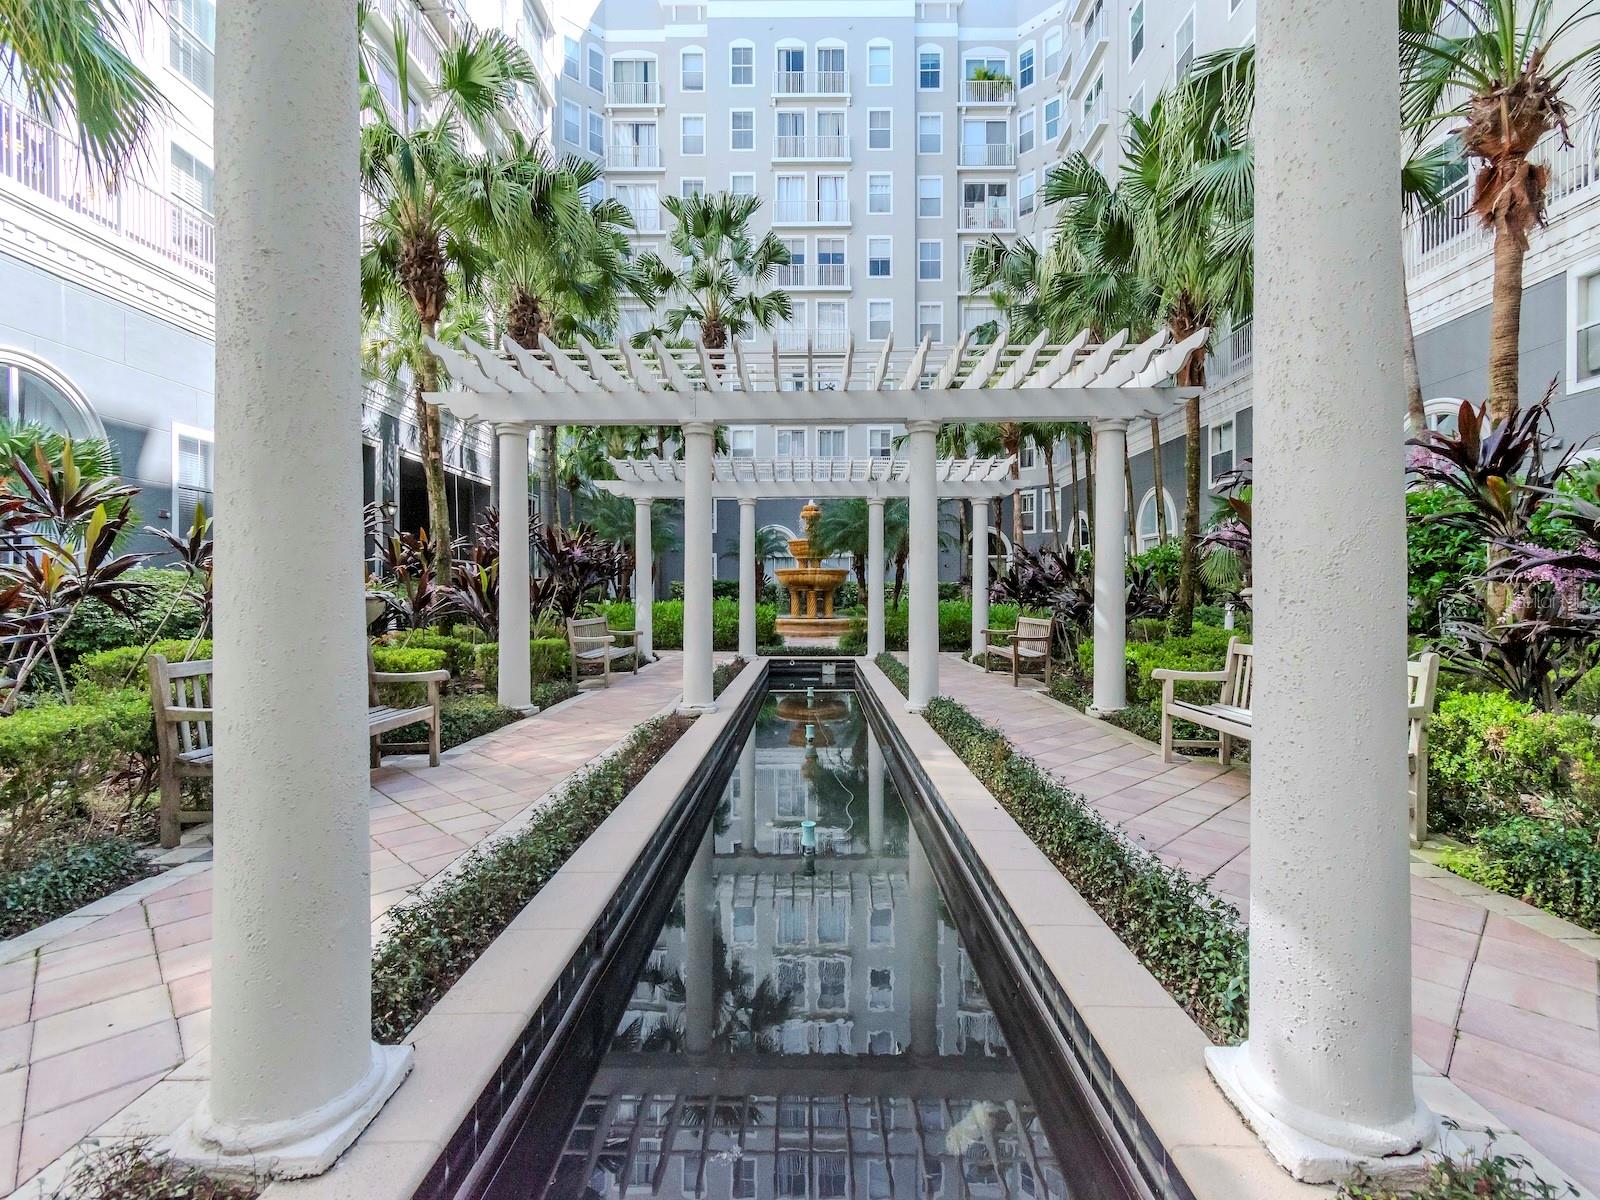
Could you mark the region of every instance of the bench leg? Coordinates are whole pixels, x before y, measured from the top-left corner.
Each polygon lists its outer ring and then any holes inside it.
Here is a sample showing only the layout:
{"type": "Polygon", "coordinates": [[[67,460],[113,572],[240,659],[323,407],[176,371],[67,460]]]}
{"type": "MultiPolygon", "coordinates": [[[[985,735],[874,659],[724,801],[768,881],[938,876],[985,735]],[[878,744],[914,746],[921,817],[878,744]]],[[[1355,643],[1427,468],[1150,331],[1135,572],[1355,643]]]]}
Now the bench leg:
{"type": "Polygon", "coordinates": [[[382,758],[380,735],[374,734],[369,737],[370,747],[370,768],[375,769],[380,768],[382,758]]]}
{"type": "Polygon", "coordinates": [[[159,777],[160,795],[160,807],[159,822],[160,844],[163,849],[171,849],[180,845],[181,829],[180,813],[181,803],[181,782],[174,772],[163,765],[159,777]]]}
{"type": "Polygon", "coordinates": [[[1015,689],[1019,684],[1019,676],[1020,654],[1014,651],[1011,660],[1011,674],[1012,684],[1015,689]]]}
{"type": "Polygon", "coordinates": [[[1231,763],[1233,743],[1234,739],[1230,735],[1219,732],[1219,764],[1223,767],[1229,767],[1231,763]]]}
{"type": "Polygon", "coordinates": [[[1173,745],[1174,736],[1173,731],[1173,719],[1170,713],[1164,709],[1162,715],[1160,746],[1162,761],[1166,763],[1171,763],[1175,761],[1173,745]]]}
{"type": "Polygon", "coordinates": [[[429,767],[438,767],[441,750],[441,723],[442,723],[440,686],[433,682],[429,687],[431,706],[432,711],[429,722],[429,767]]]}

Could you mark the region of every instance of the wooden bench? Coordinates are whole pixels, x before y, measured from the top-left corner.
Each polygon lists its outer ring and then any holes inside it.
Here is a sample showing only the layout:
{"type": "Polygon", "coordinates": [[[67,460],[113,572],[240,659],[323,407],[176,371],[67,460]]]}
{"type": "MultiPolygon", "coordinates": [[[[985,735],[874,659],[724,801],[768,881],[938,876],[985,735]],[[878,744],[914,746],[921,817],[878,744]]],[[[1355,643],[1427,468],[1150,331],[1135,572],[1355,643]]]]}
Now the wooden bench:
{"type": "MultiPolygon", "coordinates": [[[[147,659],[159,762],[161,846],[169,849],[179,844],[182,825],[212,820],[210,811],[181,809],[181,780],[185,778],[210,778],[213,774],[214,751],[212,732],[214,689],[212,660],[169,662],[163,655],[153,654],[147,659]]],[[[368,722],[372,766],[379,766],[382,752],[428,752],[430,766],[438,766],[440,751],[440,692],[450,673],[444,670],[408,673],[377,672],[368,651],[368,722]],[[394,707],[380,703],[378,688],[389,685],[426,685],[427,703],[408,707],[394,707]],[[378,735],[418,722],[427,722],[429,733],[427,742],[382,747],[378,735]]]]}
{"type": "MultiPolygon", "coordinates": [[[[1174,762],[1174,749],[1217,749],[1220,765],[1230,766],[1234,741],[1252,738],[1253,646],[1235,638],[1230,641],[1224,668],[1214,673],[1156,669],[1150,675],[1162,684],[1161,752],[1164,762],[1174,762]],[[1208,703],[1175,698],[1175,685],[1180,682],[1220,684],[1218,702],[1208,703]],[[1217,732],[1216,740],[1174,739],[1174,720],[1181,720],[1217,732]]],[[[1407,663],[1408,689],[1408,764],[1411,835],[1414,846],[1426,837],[1427,781],[1427,722],[1434,704],[1440,656],[1430,651],[1407,663]]]]}
{"type": "Polygon", "coordinates": [[[639,662],[637,640],[640,635],[638,630],[610,630],[604,618],[567,619],[567,629],[570,651],[570,679],[576,686],[584,668],[598,668],[603,676],[603,686],[609,686],[612,662],[624,658],[631,659],[632,673],[637,673],[639,662]],[[619,640],[626,641],[627,645],[618,645],[619,640]]]}
{"type": "Polygon", "coordinates": [[[1040,618],[1020,617],[1015,630],[984,629],[984,670],[990,670],[990,657],[998,657],[1010,663],[1013,686],[1018,685],[1020,671],[1024,664],[1042,664],[1045,686],[1050,684],[1053,666],[1054,618],[1040,618]]]}

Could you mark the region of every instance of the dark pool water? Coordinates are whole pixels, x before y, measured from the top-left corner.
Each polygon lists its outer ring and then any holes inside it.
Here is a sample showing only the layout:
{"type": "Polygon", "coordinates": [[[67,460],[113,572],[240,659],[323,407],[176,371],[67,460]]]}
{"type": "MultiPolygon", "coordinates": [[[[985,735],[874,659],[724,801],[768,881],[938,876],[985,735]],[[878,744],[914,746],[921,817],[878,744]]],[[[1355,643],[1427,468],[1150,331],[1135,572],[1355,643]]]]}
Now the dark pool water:
{"type": "Polygon", "coordinates": [[[980,1200],[1089,1195],[1066,1182],[1046,1133],[863,714],[852,692],[774,692],[766,700],[608,1045],[546,1189],[522,1193],[551,1200],[636,1196],[730,1200],[884,1200],[915,1197],[980,1200]]]}

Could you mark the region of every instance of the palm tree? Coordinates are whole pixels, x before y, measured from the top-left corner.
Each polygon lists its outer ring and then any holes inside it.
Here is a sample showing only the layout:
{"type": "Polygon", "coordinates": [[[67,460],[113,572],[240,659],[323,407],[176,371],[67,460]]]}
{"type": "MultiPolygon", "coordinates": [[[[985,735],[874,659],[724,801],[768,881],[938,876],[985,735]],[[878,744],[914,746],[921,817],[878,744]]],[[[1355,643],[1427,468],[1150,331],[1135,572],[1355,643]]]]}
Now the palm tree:
{"type": "Polygon", "coordinates": [[[69,117],[76,125],[78,143],[97,182],[112,183],[141,153],[152,117],[164,111],[166,106],[154,82],[130,58],[123,46],[138,38],[141,3],[113,3],[106,0],[5,0],[0,3],[0,76],[17,86],[26,106],[52,124],[69,117]]]}
{"type": "Polygon", "coordinates": [[[791,297],[781,289],[763,290],[776,268],[789,263],[789,254],[782,241],[770,232],[755,241],[749,230],[750,219],[761,205],[760,197],[722,192],[663,199],[663,205],[677,222],[668,242],[675,267],[652,252],[640,257],[640,272],[651,288],[669,303],[659,326],[638,336],[641,345],[655,335],[667,340],[680,339],[685,325],[694,325],[707,349],[725,349],[730,338],[741,337],[755,328],[766,329],[792,315],[791,297]]]}
{"type": "MultiPolygon", "coordinates": [[[[394,50],[400,101],[392,108],[369,78],[367,55],[362,58],[362,103],[365,119],[361,133],[360,168],[366,211],[361,277],[363,306],[370,315],[397,301],[412,304],[422,334],[433,338],[454,286],[470,293],[478,290],[486,261],[481,240],[486,231],[531,224],[530,171],[525,157],[469,149],[467,133],[484,142],[499,139],[496,123],[518,102],[517,86],[534,79],[534,69],[526,53],[501,32],[471,30],[443,57],[438,84],[429,89],[422,106],[412,106],[404,30],[396,30],[394,50]]],[[[422,397],[439,387],[439,365],[432,353],[420,354],[415,397],[428,498],[430,531],[440,578],[449,570],[450,521],[444,477],[440,410],[422,397]]],[[[358,21],[365,28],[365,7],[358,9],[358,21]]]]}
{"type": "Polygon", "coordinates": [[[758,528],[754,547],[757,573],[756,586],[758,597],[766,591],[766,566],[768,562],[787,557],[788,532],[775,525],[769,524],[758,528]]]}
{"type": "MultiPolygon", "coordinates": [[[[1401,188],[1403,209],[1407,215],[1416,215],[1440,204],[1449,183],[1455,154],[1447,143],[1425,149],[1418,148],[1402,166],[1401,188]]],[[[1417,361],[1414,330],[1409,299],[1409,289],[1402,264],[1400,284],[1403,318],[1403,377],[1407,402],[1407,423],[1413,437],[1426,428],[1426,413],[1417,361]]]]}
{"type": "Polygon", "coordinates": [[[1591,76],[1579,105],[1592,100],[1594,79],[1600,76],[1600,44],[1584,40],[1586,24],[1600,16],[1600,0],[1581,0],[1564,19],[1556,19],[1556,0],[1401,0],[1402,116],[1407,126],[1421,137],[1446,122],[1464,121],[1457,131],[1467,156],[1481,163],[1474,180],[1471,212],[1494,234],[1494,269],[1489,357],[1489,401],[1492,418],[1504,422],[1516,413],[1519,403],[1519,344],[1524,262],[1531,232],[1545,223],[1548,168],[1531,157],[1542,138],[1556,130],[1569,147],[1568,118],[1573,108],[1562,94],[1574,72],[1584,70],[1591,76]]]}

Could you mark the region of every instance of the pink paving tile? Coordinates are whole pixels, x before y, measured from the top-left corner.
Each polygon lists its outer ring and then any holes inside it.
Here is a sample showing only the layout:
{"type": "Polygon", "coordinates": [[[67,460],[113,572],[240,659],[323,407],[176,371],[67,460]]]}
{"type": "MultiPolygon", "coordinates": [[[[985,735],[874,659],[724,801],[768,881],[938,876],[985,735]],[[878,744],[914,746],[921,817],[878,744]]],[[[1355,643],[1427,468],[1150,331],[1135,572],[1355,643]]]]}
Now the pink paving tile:
{"type": "Polygon", "coordinates": [[[170,999],[164,985],[159,985],[33,1021],[33,1037],[30,1053],[34,1063],[171,1019],[170,999]]]}
{"type": "Polygon", "coordinates": [[[146,929],[138,929],[96,942],[57,950],[48,949],[40,957],[37,979],[42,982],[92,970],[131,959],[149,953],[153,944],[151,933],[146,929]]]}
{"type": "Polygon", "coordinates": [[[1463,1005],[1459,1025],[1462,1032],[1600,1076],[1600,1033],[1475,994],[1468,993],[1463,1005]]]}
{"type": "Polygon", "coordinates": [[[1591,1191],[1600,1190],[1600,1138],[1590,1129],[1538,1108],[1520,1102],[1479,1084],[1463,1085],[1464,1089],[1493,1113],[1509,1124],[1591,1191]]]}
{"type": "Polygon", "coordinates": [[[1461,957],[1414,943],[1412,947],[1412,977],[1453,989],[1458,993],[1463,992],[1471,967],[1471,958],[1461,957]]]}
{"type": "Polygon", "coordinates": [[[88,972],[39,983],[34,990],[31,1018],[35,1020],[144,989],[161,983],[161,970],[154,955],[114,964],[88,972]]]}
{"type": "Polygon", "coordinates": [[[1486,939],[1478,955],[1479,963],[1515,970],[1524,975],[1575,988],[1594,994],[1600,994],[1600,961],[1548,939],[1543,946],[1500,939],[1486,939]]]}
{"type": "Polygon", "coordinates": [[[180,1019],[202,1010],[209,1010],[211,1003],[211,976],[209,971],[202,971],[185,976],[167,985],[174,1016],[180,1019]]]}
{"type": "Polygon", "coordinates": [[[32,999],[32,988],[22,987],[0,995],[0,1028],[9,1028],[26,1022],[29,1018],[32,999]]]}
{"type": "Polygon", "coordinates": [[[190,918],[160,927],[154,931],[155,944],[158,951],[163,951],[203,940],[209,940],[211,933],[211,918],[209,914],[190,918]]]}
{"type": "Polygon", "coordinates": [[[33,1034],[32,1022],[0,1031],[0,1072],[15,1070],[26,1065],[30,1054],[33,1034]]]}
{"type": "Polygon", "coordinates": [[[176,1020],[170,1020],[122,1034],[30,1065],[26,1107],[28,1122],[40,1115],[79,1102],[108,1089],[118,1087],[157,1072],[169,1071],[183,1060],[176,1020]]]}
{"type": "Polygon", "coordinates": [[[1561,1117],[1600,1134],[1600,1076],[1548,1060],[1538,1058],[1464,1032],[1458,1036],[1451,1076],[1464,1085],[1471,1083],[1496,1091],[1515,1101],[1561,1117]]]}
{"type": "Polygon", "coordinates": [[[396,848],[401,857],[410,865],[451,852],[459,853],[466,848],[466,843],[454,836],[439,833],[435,829],[433,837],[396,848]]]}
{"type": "Polygon", "coordinates": [[[1476,995],[1592,1030],[1600,1027],[1595,995],[1587,991],[1528,977],[1514,971],[1477,962],[1469,978],[1467,989],[1468,995],[1476,995]]]}
{"type": "Polygon", "coordinates": [[[17,1165],[21,1136],[21,1121],[0,1127],[0,1195],[15,1188],[17,1181],[17,1165]]]}
{"type": "Polygon", "coordinates": [[[148,1077],[108,1090],[27,1121],[23,1126],[18,1166],[18,1182],[24,1182],[160,1080],[162,1074],[154,1073],[148,1077]]]}
{"type": "Polygon", "coordinates": [[[1425,1017],[1413,1016],[1413,1052],[1435,1071],[1444,1074],[1448,1072],[1455,1034],[1450,1025],[1425,1017]]]}
{"type": "Polygon", "coordinates": [[[49,949],[54,950],[87,945],[144,928],[147,923],[142,905],[136,902],[121,910],[104,916],[81,928],[65,934],[49,942],[49,949]]]}
{"type": "Polygon", "coordinates": [[[1411,922],[1412,943],[1471,960],[1478,954],[1480,938],[1477,932],[1439,924],[1432,921],[1414,918],[1411,922]]]}
{"type": "Polygon", "coordinates": [[[211,943],[207,940],[172,948],[161,953],[159,959],[163,979],[167,984],[200,970],[208,970],[211,962],[211,943]]]}
{"type": "Polygon", "coordinates": [[[31,953],[21,958],[0,967],[0,993],[31,987],[37,965],[36,956],[31,953]]]}
{"type": "Polygon", "coordinates": [[[153,899],[143,905],[152,929],[211,913],[212,909],[212,893],[208,890],[177,897],[153,899]]]}
{"type": "Polygon", "coordinates": [[[23,1119],[29,1073],[22,1069],[16,1069],[0,1074],[0,1125],[10,1126],[23,1119]]]}
{"type": "Polygon", "coordinates": [[[1482,929],[1487,914],[1482,908],[1415,895],[1414,889],[1412,904],[1412,917],[1477,933],[1482,929]]]}

